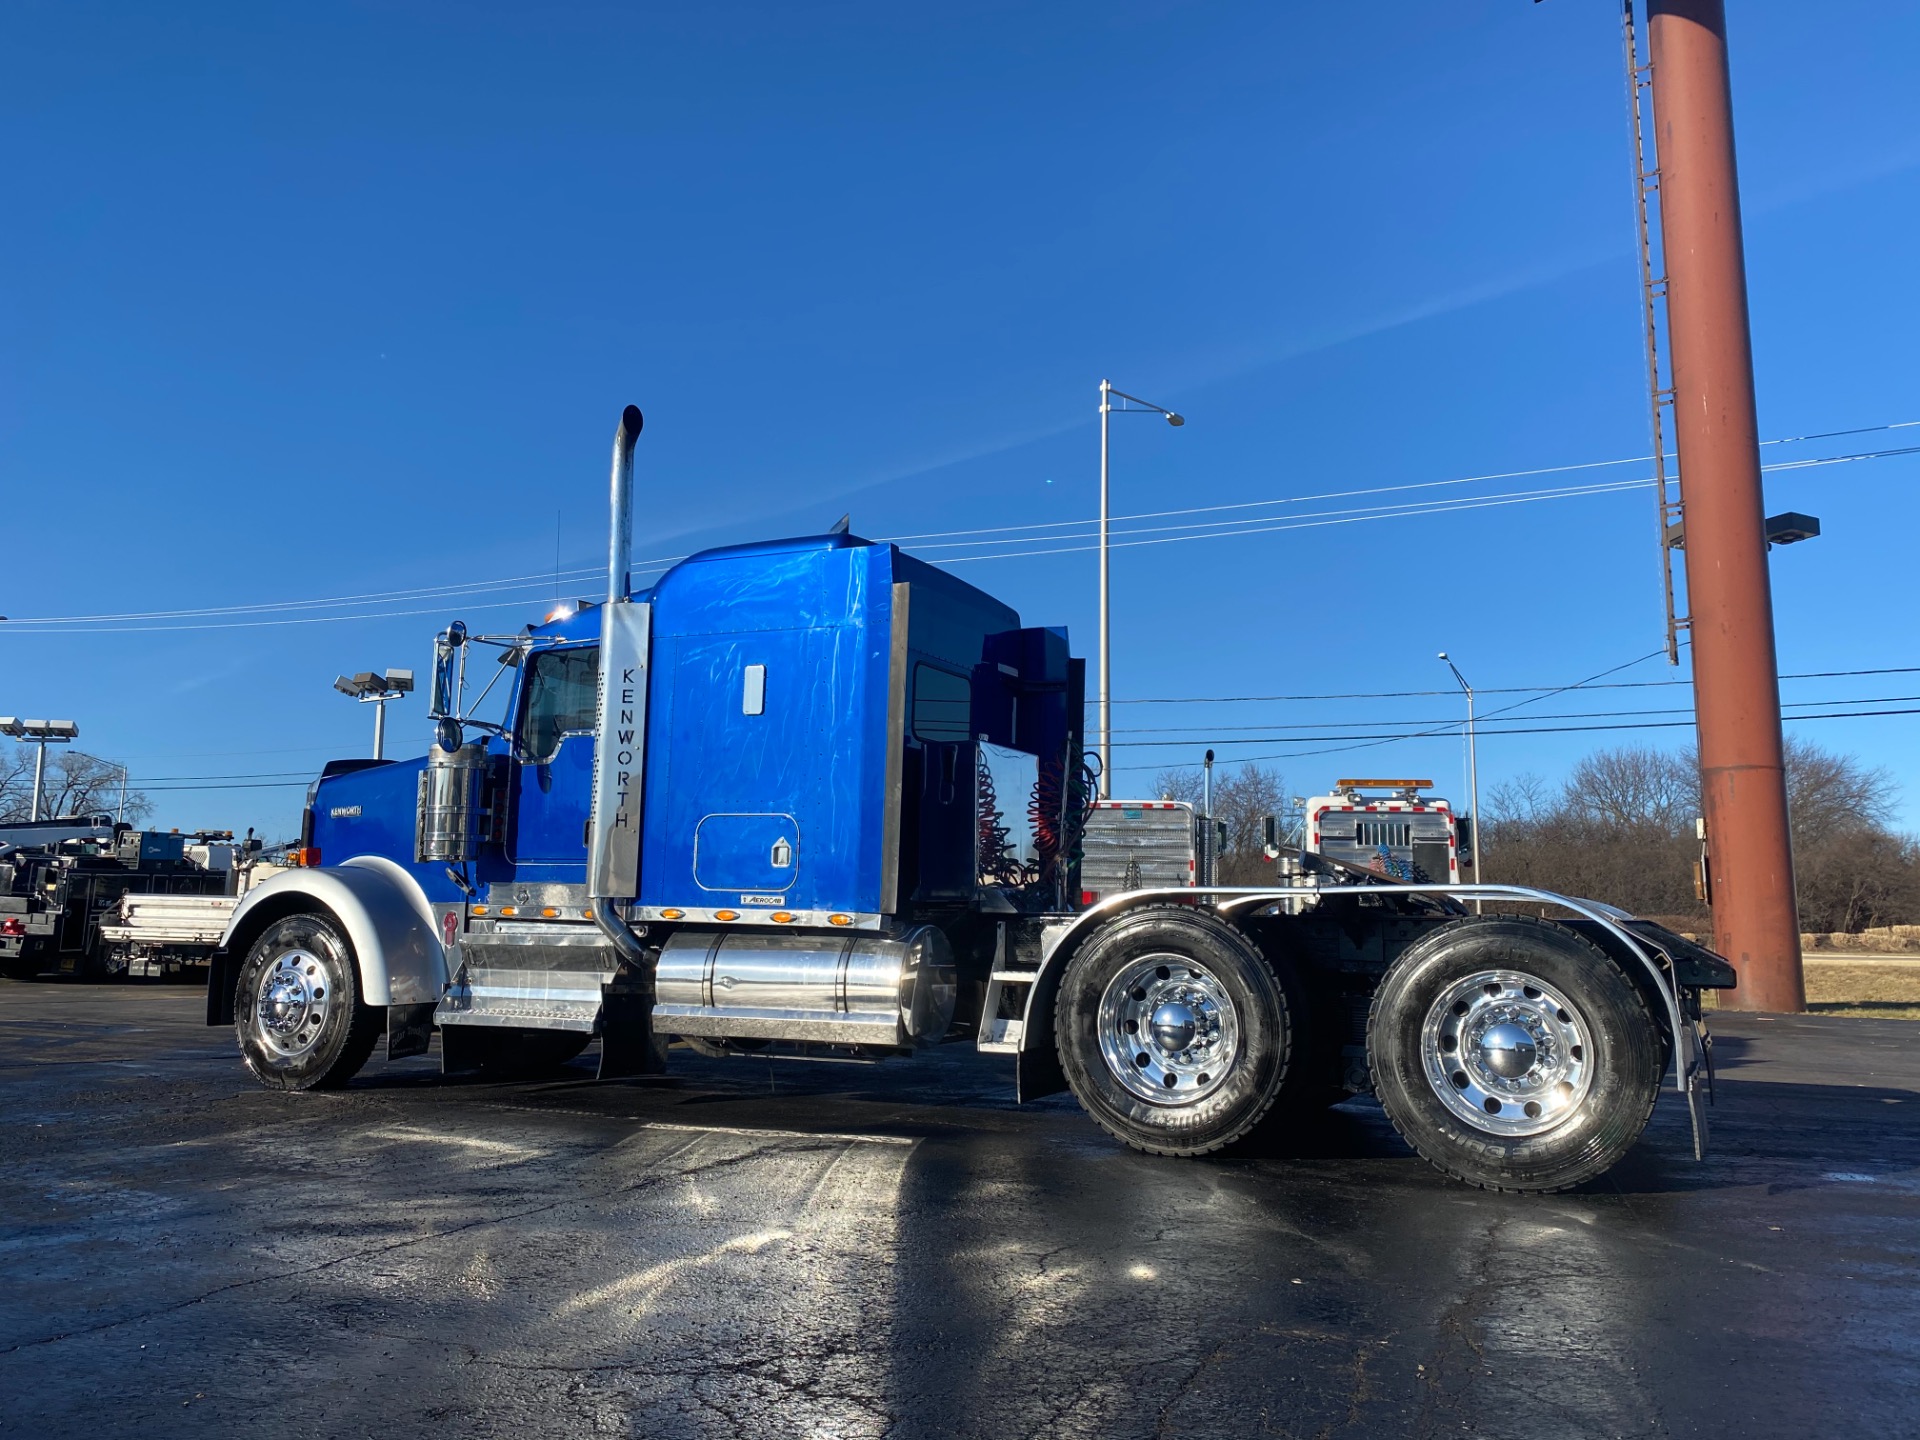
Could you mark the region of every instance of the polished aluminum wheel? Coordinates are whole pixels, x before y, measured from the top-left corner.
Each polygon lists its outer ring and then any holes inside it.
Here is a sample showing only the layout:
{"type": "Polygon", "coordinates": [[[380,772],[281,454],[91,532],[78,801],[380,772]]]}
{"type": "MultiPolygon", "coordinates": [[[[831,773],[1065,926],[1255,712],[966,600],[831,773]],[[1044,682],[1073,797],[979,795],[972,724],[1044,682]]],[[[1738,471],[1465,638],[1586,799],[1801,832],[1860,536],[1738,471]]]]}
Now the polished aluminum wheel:
{"type": "Polygon", "coordinates": [[[1512,970],[1490,970],[1467,976],[1442,991],[1425,1018],[1421,1040],[1423,1067],[1433,1090],[1452,1113],[1480,1131],[1508,1137],[1534,1136],[1552,1130],[1573,1115],[1587,1095],[1592,1077],[1591,1037],[1586,1022],[1563,995],[1535,977],[1512,970]]]}
{"type": "Polygon", "coordinates": [[[1228,1074],[1239,1052],[1239,1018],[1223,984],[1209,970],[1184,956],[1154,953],[1123,969],[1105,988],[1098,1012],[1098,1035],[1103,1058],[1115,1078],[1135,1096],[1158,1104],[1187,1104],[1212,1092],[1228,1074]]]}
{"type": "Polygon", "coordinates": [[[280,954],[261,974],[254,1006],[260,1040],[284,1058],[297,1059],[310,1052],[323,1033],[334,999],[328,964],[308,950],[294,949],[280,954]]]}

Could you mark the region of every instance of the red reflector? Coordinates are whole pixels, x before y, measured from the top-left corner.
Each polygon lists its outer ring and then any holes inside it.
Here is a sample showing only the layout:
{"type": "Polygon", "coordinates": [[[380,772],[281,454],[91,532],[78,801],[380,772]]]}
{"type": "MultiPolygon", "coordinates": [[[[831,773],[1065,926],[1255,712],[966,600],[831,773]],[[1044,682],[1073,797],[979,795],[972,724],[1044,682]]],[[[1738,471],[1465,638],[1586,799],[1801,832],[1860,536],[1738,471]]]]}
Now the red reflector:
{"type": "Polygon", "coordinates": [[[1098,892],[1087,890],[1083,890],[1081,897],[1081,903],[1084,905],[1091,905],[1097,903],[1100,897],[1098,892]]]}
{"type": "Polygon", "coordinates": [[[306,847],[293,850],[289,857],[293,866],[302,867],[319,867],[321,863],[321,850],[317,847],[306,847]]]}
{"type": "Polygon", "coordinates": [[[11,937],[25,936],[25,927],[17,917],[8,916],[4,921],[0,921],[0,935],[11,937]]]}

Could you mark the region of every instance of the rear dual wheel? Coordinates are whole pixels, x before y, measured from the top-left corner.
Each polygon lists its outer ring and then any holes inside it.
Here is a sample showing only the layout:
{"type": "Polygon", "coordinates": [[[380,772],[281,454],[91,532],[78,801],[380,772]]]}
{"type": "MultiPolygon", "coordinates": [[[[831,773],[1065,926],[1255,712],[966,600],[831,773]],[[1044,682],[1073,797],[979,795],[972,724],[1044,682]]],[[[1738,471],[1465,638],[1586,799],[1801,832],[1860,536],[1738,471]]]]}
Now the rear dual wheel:
{"type": "Polygon", "coordinates": [[[1299,995],[1290,975],[1265,956],[1238,928],[1192,906],[1155,906],[1133,912],[1105,925],[1069,960],[1055,1004],[1056,1045],[1070,1088],[1092,1118],[1115,1137],[1138,1150],[1192,1157],[1248,1140],[1289,1107],[1281,1102],[1301,1085],[1293,1045],[1299,995]]]}
{"type": "Polygon", "coordinates": [[[1545,1192],[1571,1187],[1608,1170],[1637,1142],[1652,1112],[1664,1069],[1661,1033],[1638,988],[1610,957],[1579,935],[1547,920],[1511,916],[1464,919],[1444,926],[1409,948],[1385,975],[1373,999],[1367,1039],[1376,1093],[1395,1128],[1425,1159],[1449,1175],[1491,1190],[1545,1192]]]}

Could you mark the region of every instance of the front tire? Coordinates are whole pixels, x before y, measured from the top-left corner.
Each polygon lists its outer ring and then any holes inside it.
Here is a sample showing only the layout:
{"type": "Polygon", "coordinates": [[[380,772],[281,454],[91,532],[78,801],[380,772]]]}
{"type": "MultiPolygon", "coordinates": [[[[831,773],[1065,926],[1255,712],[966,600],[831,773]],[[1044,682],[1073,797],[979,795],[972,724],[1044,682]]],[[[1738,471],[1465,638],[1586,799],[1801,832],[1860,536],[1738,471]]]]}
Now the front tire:
{"type": "Polygon", "coordinates": [[[241,968],[236,987],[235,1024],[239,1048],[249,1069],[264,1085],[277,1090],[299,1091],[342,1087],[364,1066],[381,1032],[383,1011],[362,1002],[357,967],[350,945],[332,921],[315,914],[295,914],[270,924],[253,946],[241,968]]]}
{"type": "Polygon", "coordinates": [[[1637,1142],[1651,1115],[1662,1079],[1662,1037],[1637,987],[1609,956],[1579,935],[1544,919],[1504,916],[1460,920],[1440,928],[1404,952],[1384,977],[1372,1001],[1367,1041],[1376,1094],[1397,1131],[1431,1164],[1455,1178],[1489,1190],[1541,1193],[1569,1188],[1607,1171],[1637,1142]]]}
{"type": "Polygon", "coordinates": [[[1105,1130],[1133,1148],[1162,1155],[1196,1156],[1249,1140],[1272,1115],[1290,1080],[1295,1012],[1283,974],[1238,928],[1191,907],[1157,906],[1134,911],[1107,924],[1070,958],[1056,1002],[1056,1045],[1068,1083],[1083,1108],[1105,1130]]]}

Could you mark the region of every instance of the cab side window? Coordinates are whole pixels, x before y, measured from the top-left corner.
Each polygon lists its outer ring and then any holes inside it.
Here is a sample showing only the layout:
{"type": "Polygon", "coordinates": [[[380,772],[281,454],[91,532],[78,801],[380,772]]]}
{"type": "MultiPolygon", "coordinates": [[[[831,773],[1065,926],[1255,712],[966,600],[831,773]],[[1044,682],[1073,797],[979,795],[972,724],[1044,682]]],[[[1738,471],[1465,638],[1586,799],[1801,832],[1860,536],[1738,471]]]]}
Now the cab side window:
{"type": "Polygon", "coordinates": [[[967,678],[922,663],[915,665],[911,703],[911,730],[917,739],[932,742],[956,742],[971,739],[971,686],[967,678]]]}
{"type": "Polygon", "coordinates": [[[598,711],[598,651],[596,646],[538,652],[528,657],[524,683],[526,698],[517,740],[518,757],[525,762],[544,763],[553,760],[565,735],[594,732],[598,711]]]}

